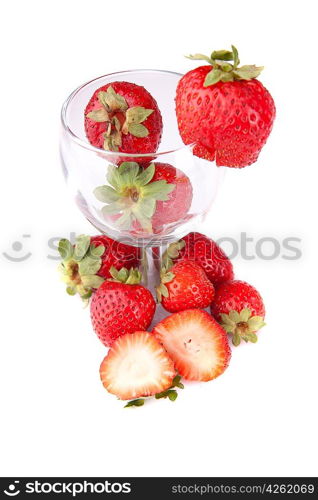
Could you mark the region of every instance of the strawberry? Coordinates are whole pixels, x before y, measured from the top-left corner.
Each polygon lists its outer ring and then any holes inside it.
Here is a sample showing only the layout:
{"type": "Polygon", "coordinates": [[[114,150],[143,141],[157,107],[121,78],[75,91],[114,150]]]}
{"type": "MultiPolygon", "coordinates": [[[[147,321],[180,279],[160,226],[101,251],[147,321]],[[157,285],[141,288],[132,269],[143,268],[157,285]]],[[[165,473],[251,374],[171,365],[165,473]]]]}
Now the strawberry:
{"type": "Polygon", "coordinates": [[[129,335],[124,335],[117,339],[112,345],[100,368],[100,376],[103,384],[107,391],[115,395],[120,399],[125,400],[142,396],[150,396],[170,388],[176,374],[173,362],[169,357],[166,352],[153,335],[145,331],[137,331],[129,335]]]}
{"type": "Polygon", "coordinates": [[[177,242],[170,244],[165,253],[165,257],[171,260],[171,262],[175,263],[185,259],[193,261],[201,267],[205,272],[209,280],[216,286],[226,281],[234,279],[233,267],[230,260],[216,242],[204,235],[196,232],[192,232],[177,242]]]}
{"type": "Polygon", "coordinates": [[[194,262],[186,260],[184,260],[167,267],[164,261],[161,273],[161,282],[157,289],[157,294],[158,300],[167,311],[175,312],[193,308],[204,308],[210,305],[214,295],[214,287],[207,277],[203,269],[194,262]]]}
{"type": "Polygon", "coordinates": [[[176,94],[176,112],[180,134],[185,144],[195,143],[194,153],[198,156],[211,161],[216,160],[216,165],[223,166],[242,168],[255,162],[271,131],[276,112],[273,98],[264,86],[256,78],[264,68],[253,66],[239,66],[238,50],[232,45],[232,51],[221,50],[213,52],[210,57],[199,54],[189,57],[190,59],[207,61],[209,65],[201,66],[185,74],[179,82],[176,94]],[[233,61],[232,65],[227,61],[233,61]]]}
{"type": "Polygon", "coordinates": [[[85,129],[88,140],[95,147],[111,151],[138,153],[151,153],[156,151],[159,145],[162,133],[162,117],[156,101],[144,87],[129,82],[113,82],[96,90],[90,100],[85,110],[85,129]]]}
{"type": "Polygon", "coordinates": [[[156,230],[155,232],[162,229],[165,224],[168,224],[181,221],[189,211],[191,204],[193,195],[193,191],[191,183],[188,177],[182,172],[169,164],[156,162],[155,164],[155,173],[152,179],[152,182],[161,181],[166,181],[166,183],[175,185],[175,189],[169,194],[169,199],[165,201],[157,201],[156,210],[153,216],[152,221],[153,226],[156,230]]]}
{"type": "Polygon", "coordinates": [[[263,301],[258,291],[253,286],[243,281],[233,280],[222,284],[217,288],[214,301],[211,305],[211,313],[220,323],[227,332],[232,334],[232,341],[235,346],[239,345],[242,339],[247,342],[249,341],[255,343],[257,340],[256,332],[265,325],[264,321],[265,313],[265,309],[263,301]]]}
{"type": "Polygon", "coordinates": [[[107,346],[111,345],[114,340],[123,335],[132,333],[138,330],[143,330],[148,328],[154,316],[156,305],[153,297],[149,290],[140,285],[141,275],[139,271],[132,269],[129,272],[125,267],[118,271],[113,267],[109,270],[113,278],[104,282],[93,295],[90,306],[93,327],[100,340],[107,346]]]}
{"type": "Polygon", "coordinates": [[[63,261],[59,267],[63,280],[67,285],[67,292],[71,295],[79,294],[83,300],[87,300],[91,296],[92,292],[100,286],[104,281],[104,279],[112,277],[110,271],[112,266],[118,270],[124,267],[130,269],[138,266],[141,258],[141,252],[138,248],[115,241],[105,235],[95,236],[91,237],[86,235],[82,235],[76,238],[76,243],[74,247],[68,239],[60,239],[58,249],[63,261]]]}
{"type": "Polygon", "coordinates": [[[222,374],[229,364],[231,353],[226,334],[222,327],[206,312],[198,309],[190,309],[170,315],[156,325],[153,332],[165,349],[175,363],[175,367],[181,376],[188,380],[207,381],[211,380],[222,374]]]}
{"type": "Polygon", "coordinates": [[[145,169],[136,162],[123,162],[118,168],[112,165],[108,167],[107,181],[110,185],[99,186],[94,191],[96,198],[106,204],[101,210],[106,219],[110,219],[122,230],[129,230],[130,234],[147,235],[161,232],[166,225],[182,220],[186,215],[191,205],[192,197],[192,188],[189,178],[181,171],[168,164],[162,163],[152,163],[145,169]]]}

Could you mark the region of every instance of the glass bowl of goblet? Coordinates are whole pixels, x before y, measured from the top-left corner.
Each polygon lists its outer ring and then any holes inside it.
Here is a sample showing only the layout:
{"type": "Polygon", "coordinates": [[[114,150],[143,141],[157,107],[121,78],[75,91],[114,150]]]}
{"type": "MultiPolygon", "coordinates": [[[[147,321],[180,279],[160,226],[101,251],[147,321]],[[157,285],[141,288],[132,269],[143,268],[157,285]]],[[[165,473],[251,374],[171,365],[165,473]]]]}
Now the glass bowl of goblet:
{"type": "Polygon", "coordinates": [[[64,175],[75,203],[88,221],[100,232],[116,240],[145,249],[152,249],[152,253],[158,259],[162,248],[170,243],[179,239],[199,225],[211,209],[224,174],[224,168],[218,166],[213,162],[199,158],[193,154],[194,144],[184,145],[179,134],[175,110],[175,96],[177,85],[182,75],[174,72],[157,70],[136,70],[113,73],[97,78],[82,85],[71,93],[63,105],[61,116],[62,121],[60,145],[61,158],[64,175]],[[90,144],[86,137],[84,125],[84,113],[86,106],[94,92],[100,87],[118,81],[130,82],[145,87],[156,100],[162,115],[163,123],[163,132],[161,142],[157,151],[149,154],[143,154],[131,152],[123,153],[99,149],[90,144]],[[118,170],[133,176],[140,176],[144,172],[151,185],[151,175],[159,169],[172,171],[174,181],[170,190],[166,191],[161,198],[154,194],[153,200],[148,188],[147,201],[143,203],[141,214],[137,207],[143,194],[137,190],[128,190],[118,199],[114,194],[118,170]]]}

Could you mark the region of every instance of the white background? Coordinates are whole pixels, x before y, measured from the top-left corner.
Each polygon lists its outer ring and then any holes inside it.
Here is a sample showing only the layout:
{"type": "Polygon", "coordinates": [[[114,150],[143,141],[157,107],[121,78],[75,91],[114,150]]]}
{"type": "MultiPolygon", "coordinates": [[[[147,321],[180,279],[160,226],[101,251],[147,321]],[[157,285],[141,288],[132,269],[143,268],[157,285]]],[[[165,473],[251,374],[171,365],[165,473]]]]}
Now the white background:
{"type": "Polygon", "coordinates": [[[1,475],[10,475],[133,475],[229,476],[284,475],[318,475],[317,464],[317,272],[317,34],[315,2],[196,1],[86,1],[49,2],[31,1],[6,2],[1,11],[1,173],[0,192],[1,214],[1,326],[0,372],[1,386],[1,475]],[[101,74],[123,69],[153,67],[184,72],[195,66],[182,55],[229,47],[232,42],[239,48],[242,62],[266,65],[261,80],[270,89],[278,107],[274,130],[257,164],[243,170],[229,170],[205,228],[200,228],[215,238],[224,236],[238,239],[242,231],[254,239],[249,248],[252,255],[256,239],[272,235],[280,242],[289,235],[301,238],[302,259],[294,261],[279,257],[274,260],[234,258],[236,276],[251,282],[262,292],[267,308],[267,325],[259,336],[259,343],[234,350],[230,367],[223,376],[208,384],[189,384],[174,404],[164,400],[138,409],[127,410],[101,387],[98,370],[106,350],[92,331],[88,312],[77,299],[67,297],[56,273],[56,262],[47,258],[49,237],[93,231],[70,199],[61,174],[58,155],[59,111],[64,98],[78,85],[101,74]],[[29,251],[33,256],[16,264],[2,255],[2,251],[18,257],[29,251]],[[25,244],[20,253],[10,247],[17,240],[25,244]]]}

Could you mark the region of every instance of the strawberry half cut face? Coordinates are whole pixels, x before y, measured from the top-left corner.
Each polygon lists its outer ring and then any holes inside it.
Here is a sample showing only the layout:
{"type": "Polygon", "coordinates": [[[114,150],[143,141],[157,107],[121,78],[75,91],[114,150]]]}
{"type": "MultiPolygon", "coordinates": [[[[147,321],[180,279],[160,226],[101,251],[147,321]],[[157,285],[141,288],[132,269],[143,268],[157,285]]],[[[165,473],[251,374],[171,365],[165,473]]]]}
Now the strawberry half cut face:
{"type": "Polygon", "coordinates": [[[204,311],[197,309],[190,309],[184,311],[175,313],[165,318],[155,326],[153,333],[164,347],[167,352],[175,363],[175,367],[179,374],[187,380],[204,381],[212,380],[223,373],[229,363],[231,353],[225,331],[220,326],[209,314],[204,311]]]}
{"type": "Polygon", "coordinates": [[[123,336],[115,341],[101,365],[100,370],[100,374],[101,380],[107,391],[115,395],[122,400],[126,400],[143,396],[147,397],[161,392],[171,387],[174,378],[176,374],[173,362],[169,357],[164,349],[152,334],[144,331],[137,331],[137,332],[123,336]]]}

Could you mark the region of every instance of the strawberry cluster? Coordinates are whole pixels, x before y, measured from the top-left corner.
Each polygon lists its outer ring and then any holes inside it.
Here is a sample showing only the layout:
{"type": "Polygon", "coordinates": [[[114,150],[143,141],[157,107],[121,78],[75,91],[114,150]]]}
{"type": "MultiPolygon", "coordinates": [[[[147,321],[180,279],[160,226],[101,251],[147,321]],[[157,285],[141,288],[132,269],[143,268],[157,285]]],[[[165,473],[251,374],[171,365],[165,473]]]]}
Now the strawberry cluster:
{"type": "Polygon", "coordinates": [[[170,245],[163,254],[161,261],[160,282],[157,287],[157,305],[150,290],[141,284],[142,275],[138,268],[142,259],[138,248],[116,242],[105,236],[93,237],[82,235],[78,237],[75,245],[64,239],[60,241],[59,249],[62,259],[60,269],[70,295],[78,293],[85,302],[90,303],[90,312],[93,329],[103,344],[110,348],[100,367],[101,380],[106,390],[123,400],[130,400],[126,406],[142,406],[146,397],[165,398],[174,401],[178,395],[177,389],[184,389],[181,380],[210,381],[222,374],[228,366],[231,355],[229,335],[235,347],[242,341],[256,343],[258,330],[264,325],[265,311],[263,301],[257,290],[246,282],[235,280],[232,263],[215,241],[199,233],[190,233],[181,240],[170,245]],[[156,307],[162,307],[171,314],[157,324],[152,325],[156,307]]]}
{"type": "MultiPolygon", "coordinates": [[[[94,190],[94,196],[101,204],[98,209],[105,221],[117,230],[140,238],[155,234],[165,234],[192,217],[190,210],[193,198],[193,189],[190,180],[186,174],[172,165],[151,160],[157,151],[162,137],[163,121],[156,99],[143,87],[130,82],[116,81],[97,88],[87,105],[84,114],[84,125],[87,138],[94,147],[112,152],[109,156],[111,163],[107,169],[105,183],[94,190]]],[[[210,56],[197,54],[188,58],[196,60],[204,60],[208,65],[201,66],[185,74],[180,80],[176,90],[175,105],[177,122],[180,135],[186,145],[191,145],[194,155],[209,161],[215,161],[218,166],[242,168],[255,162],[272,129],[276,111],[273,99],[268,91],[257,78],[264,68],[253,65],[241,65],[237,50],[233,45],[231,50],[214,51],[210,56]]]]}
{"type": "MultiPolygon", "coordinates": [[[[109,350],[100,367],[100,376],[105,389],[122,400],[130,400],[126,406],[142,406],[146,397],[165,398],[174,401],[178,395],[177,389],[184,389],[181,379],[207,382],[223,374],[229,363],[231,355],[229,337],[237,347],[242,341],[256,343],[258,330],[264,326],[265,309],[261,296],[251,284],[234,279],[233,265],[217,243],[200,233],[191,233],[167,247],[161,259],[160,281],[156,286],[157,304],[150,290],[141,284],[142,276],[139,269],[143,256],[139,248],[114,241],[107,236],[79,236],[74,245],[66,239],[60,240],[59,249],[62,261],[59,267],[68,295],[78,294],[90,307],[92,326],[98,337],[109,350]],[[157,306],[170,313],[161,321],[152,325],[157,306]]],[[[107,169],[104,183],[95,188],[93,194],[100,204],[98,209],[104,221],[132,239],[171,233],[175,226],[189,221],[194,189],[188,176],[173,165],[156,161],[163,128],[162,118],[157,102],[144,87],[129,82],[115,81],[96,90],[87,104],[84,115],[84,126],[87,138],[94,148],[107,151],[112,163],[107,169]]],[[[233,45],[231,50],[214,51],[209,57],[199,54],[189,57],[194,60],[204,60],[206,64],[190,71],[181,78],[177,87],[175,102],[178,127],[183,143],[192,145],[193,154],[221,166],[242,168],[255,162],[271,131],[275,116],[275,106],[271,95],[257,79],[263,68],[252,65],[241,66],[237,49],[233,45]]]]}

